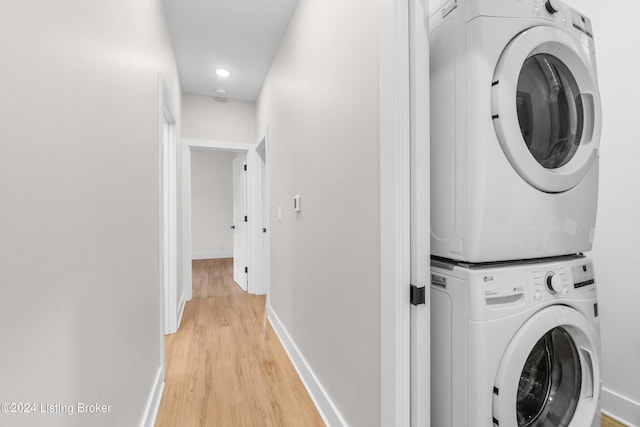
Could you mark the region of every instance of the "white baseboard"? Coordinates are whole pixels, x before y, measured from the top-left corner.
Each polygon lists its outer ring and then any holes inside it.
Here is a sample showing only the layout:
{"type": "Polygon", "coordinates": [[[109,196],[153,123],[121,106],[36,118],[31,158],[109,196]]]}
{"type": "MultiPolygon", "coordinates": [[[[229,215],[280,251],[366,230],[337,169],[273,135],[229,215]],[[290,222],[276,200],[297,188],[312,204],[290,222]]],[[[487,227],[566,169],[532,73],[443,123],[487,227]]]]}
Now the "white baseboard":
{"type": "Polygon", "coordinates": [[[329,427],[345,427],[347,425],[340,414],[327,393],[320,383],[310,367],[274,311],[269,305],[267,308],[267,316],[275,332],[288,355],[292,363],[325,423],[329,427]]]}
{"type": "Polygon", "coordinates": [[[233,258],[233,252],[223,251],[225,252],[217,251],[208,251],[206,252],[194,252],[192,255],[192,260],[214,259],[227,258],[233,258]]]}
{"type": "Polygon", "coordinates": [[[634,401],[629,398],[611,390],[603,387],[602,392],[602,412],[609,417],[630,427],[640,427],[640,403],[634,401]]]}
{"type": "Polygon", "coordinates": [[[141,424],[141,427],[154,427],[155,422],[158,412],[165,384],[164,379],[164,372],[162,364],[158,369],[153,386],[146,405],[141,424]]]}

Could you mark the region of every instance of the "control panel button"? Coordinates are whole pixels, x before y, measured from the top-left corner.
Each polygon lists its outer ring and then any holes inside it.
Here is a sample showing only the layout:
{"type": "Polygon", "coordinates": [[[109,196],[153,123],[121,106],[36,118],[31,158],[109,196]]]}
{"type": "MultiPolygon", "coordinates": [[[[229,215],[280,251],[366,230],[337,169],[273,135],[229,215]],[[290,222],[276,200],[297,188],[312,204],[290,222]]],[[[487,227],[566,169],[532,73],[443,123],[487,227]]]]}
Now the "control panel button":
{"type": "Polygon", "coordinates": [[[548,12],[553,15],[554,14],[560,11],[561,8],[558,1],[556,0],[547,0],[545,4],[545,7],[548,12]]]}
{"type": "Polygon", "coordinates": [[[555,295],[563,290],[563,285],[561,277],[553,272],[548,272],[546,275],[546,285],[550,293],[555,295]]]}

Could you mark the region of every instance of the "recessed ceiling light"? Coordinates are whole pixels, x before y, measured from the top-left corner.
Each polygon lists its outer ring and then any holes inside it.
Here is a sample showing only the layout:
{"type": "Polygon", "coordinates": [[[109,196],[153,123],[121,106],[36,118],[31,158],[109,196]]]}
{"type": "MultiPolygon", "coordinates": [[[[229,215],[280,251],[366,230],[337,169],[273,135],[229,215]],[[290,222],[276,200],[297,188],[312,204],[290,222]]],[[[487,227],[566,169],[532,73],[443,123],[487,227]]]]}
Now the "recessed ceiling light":
{"type": "Polygon", "coordinates": [[[231,74],[229,70],[221,68],[219,68],[215,70],[215,72],[217,76],[225,78],[230,76],[230,74],[231,74]]]}

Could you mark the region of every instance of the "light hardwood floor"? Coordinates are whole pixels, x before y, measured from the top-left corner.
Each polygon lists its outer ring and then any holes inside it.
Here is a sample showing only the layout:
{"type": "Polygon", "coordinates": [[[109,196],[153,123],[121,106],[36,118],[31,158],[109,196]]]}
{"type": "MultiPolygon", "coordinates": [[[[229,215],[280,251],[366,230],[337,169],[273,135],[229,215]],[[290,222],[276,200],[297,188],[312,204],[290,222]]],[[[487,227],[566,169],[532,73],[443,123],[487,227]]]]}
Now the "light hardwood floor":
{"type": "MultiPolygon", "coordinates": [[[[193,261],[193,299],[187,303],[179,332],[165,338],[167,371],[165,388],[155,427],[248,426],[282,426],[311,427],[324,425],[319,415],[273,330],[266,319],[264,307],[265,297],[246,294],[234,283],[231,259],[193,261]]],[[[603,415],[601,427],[626,427],[603,415]]]]}
{"type": "Polygon", "coordinates": [[[179,332],[166,337],[166,383],[155,427],[245,426],[325,426],[265,315],[265,297],[246,294],[232,281],[232,259],[193,261],[193,299],[186,304],[179,332]]]}
{"type": "Polygon", "coordinates": [[[602,422],[601,427],[626,427],[625,425],[614,420],[604,415],[602,417],[602,422]]]}

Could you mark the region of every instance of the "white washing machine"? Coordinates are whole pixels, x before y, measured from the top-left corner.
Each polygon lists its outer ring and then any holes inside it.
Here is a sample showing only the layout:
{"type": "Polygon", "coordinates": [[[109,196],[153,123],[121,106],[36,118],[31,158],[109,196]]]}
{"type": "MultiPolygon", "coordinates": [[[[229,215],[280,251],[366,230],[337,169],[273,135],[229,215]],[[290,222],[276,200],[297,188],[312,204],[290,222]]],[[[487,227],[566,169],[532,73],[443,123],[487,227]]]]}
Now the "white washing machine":
{"type": "Polygon", "coordinates": [[[473,262],[485,262],[536,258],[579,253],[591,250],[596,216],[598,185],[598,158],[601,129],[600,99],[597,82],[594,44],[590,19],[556,0],[449,0],[431,16],[430,68],[431,92],[431,248],[433,254],[450,259],[473,262]]]}
{"type": "Polygon", "coordinates": [[[600,333],[593,265],[591,259],[578,255],[557,259],[519,264],[506,263],[470,267],[432,259],[431,312],[431,426],[443,427],[600,427],[600,333]]]}

